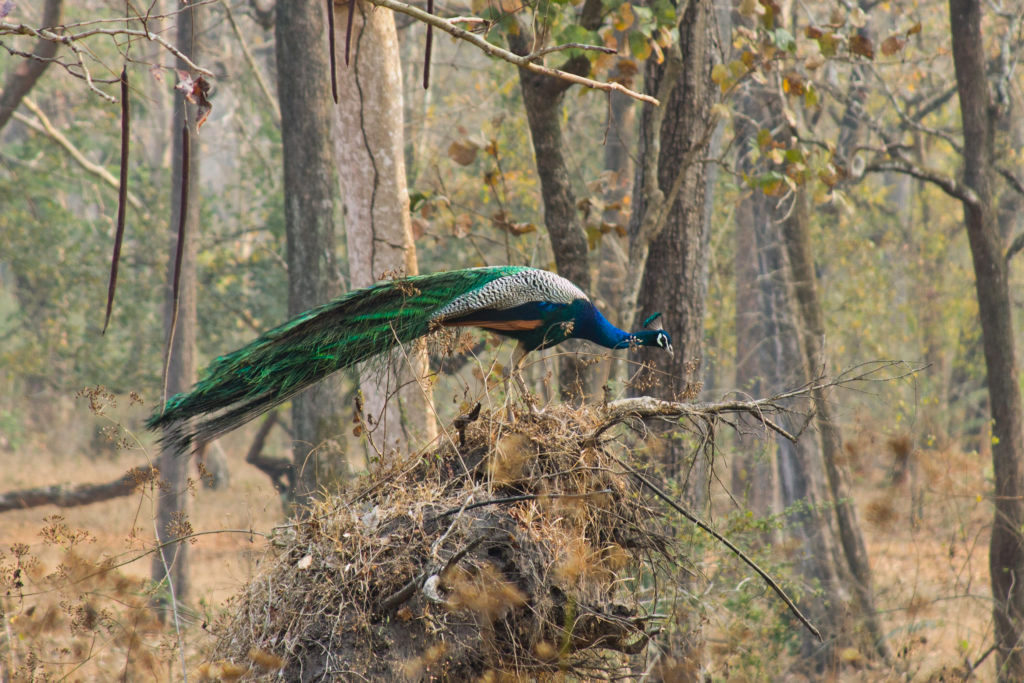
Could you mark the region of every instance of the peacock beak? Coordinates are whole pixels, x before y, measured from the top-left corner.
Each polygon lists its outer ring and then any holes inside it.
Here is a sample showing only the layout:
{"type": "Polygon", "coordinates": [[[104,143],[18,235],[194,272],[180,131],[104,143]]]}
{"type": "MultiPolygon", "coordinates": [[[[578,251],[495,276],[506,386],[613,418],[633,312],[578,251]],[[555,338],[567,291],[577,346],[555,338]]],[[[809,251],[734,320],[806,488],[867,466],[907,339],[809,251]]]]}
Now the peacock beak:
{"type": "Polygon", "coordinates": [[[672,346],[670,342],[665,348],[665,349],[670,357],[674,357],[674,351],[672,346]]]}

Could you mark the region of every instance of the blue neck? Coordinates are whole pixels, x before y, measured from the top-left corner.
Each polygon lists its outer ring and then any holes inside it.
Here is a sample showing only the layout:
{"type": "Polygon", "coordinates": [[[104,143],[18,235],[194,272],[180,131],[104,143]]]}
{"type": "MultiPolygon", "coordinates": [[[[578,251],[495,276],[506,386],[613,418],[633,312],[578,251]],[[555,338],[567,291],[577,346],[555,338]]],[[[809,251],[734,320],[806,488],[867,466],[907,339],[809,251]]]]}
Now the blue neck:
{"type": "Polygon", "coordinates": [[[577,322],[579,326],[573,336],[589,340],[607,348],[616,349],[629,348],[631,340],[635,343],[635,337],[611,324],[596,307],[590,304],[589,309],[577,322]]]}

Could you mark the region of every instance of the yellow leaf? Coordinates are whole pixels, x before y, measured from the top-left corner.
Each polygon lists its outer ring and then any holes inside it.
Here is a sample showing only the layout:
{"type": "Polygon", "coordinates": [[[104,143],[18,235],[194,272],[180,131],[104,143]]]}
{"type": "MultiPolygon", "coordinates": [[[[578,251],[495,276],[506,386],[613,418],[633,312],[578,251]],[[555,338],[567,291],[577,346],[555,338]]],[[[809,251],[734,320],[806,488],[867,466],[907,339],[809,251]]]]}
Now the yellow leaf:
{"type": "Polygon", "coordinates": [[[616,30],[621,31],[627,30],[634,23],[635,18],[630,4],[624,3],[616,14],[613,24],[616,30]]]}
{"type": "Polygon", "coordinates": [[[765,12],[765,8],[756,0],[741,0],[739,11],[741,15],[750,18],[754,17],[756,15],[763,15],[765,12]]]}
{"type": "Polygon", "coordinates": [[[729,79],[729,70],[724,64],[718,63],[713,66],[711,74],[711,78],[712,82],[721,85],[729,79]]]}

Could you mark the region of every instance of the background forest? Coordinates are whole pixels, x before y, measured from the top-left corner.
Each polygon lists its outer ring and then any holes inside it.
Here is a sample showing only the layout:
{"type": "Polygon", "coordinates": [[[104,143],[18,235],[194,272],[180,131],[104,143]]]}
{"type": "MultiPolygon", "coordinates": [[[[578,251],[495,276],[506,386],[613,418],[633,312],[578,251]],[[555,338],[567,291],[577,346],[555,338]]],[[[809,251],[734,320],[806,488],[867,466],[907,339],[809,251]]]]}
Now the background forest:
{"type": "MultiPolygon", "coordinates": [[[[1016,585],[1024,564],[1024,441],[1015,340],[1021,336],[1024,227],[1023,7],[1020,3],[725,0],[448,1],[403,5],[392,0],[359,0],[349,45],[349,4],[335,4],[331,42],[325,3],[260,0],[7,2],[0,5],[0,534],[2,680],[275,677],[286,653],[253,651],[240,666],[221,647],[243,590],[270,562],[275,527],[438,446],[438,432],[481,402],[489,415],[501,414],[512,345],[480,331],[410,349],[361,373],[347,370],[262,419],[200,448],[199,465],[161,448],[142,423],[170,394],[186,390],[209,361],[306,309],[382,278],[485,265],[528,265],[555,271],[577,283],[615,324],[629,330],[657,311],[676,342],[674,357],[570,343],[533,355],[525,377],[541,406],[566,409],[569,423],[629,396],[747,407],[726,417],[656,419],[615,433],[625,458],[773,575],[825,637],[820,643],[736,554],[681,517],[665,516],[673,568],[624,562],[616,574],[661,587],[637,602],[656,624],[637,653],[614,647],[603,675],[650,680],[739,679],[1020,680],[1024,675],[1024,596],[1016,585]],[[104,330],[114,244],[120,244],[113,312],[104,330]],[[129,152],[122,158],[123,97],[130,105],[129,152]],[[125,232],[118,242],[119,187],[125,185],[125,232]],[[469,33],[452,37],[417,8],[469,33]]],[[[575,666],[566,646],[559,654],[534,653],[554,675],[598,676],[575,666]]],[[[405,672],[427,677],[437,652],[405,672]]]]}

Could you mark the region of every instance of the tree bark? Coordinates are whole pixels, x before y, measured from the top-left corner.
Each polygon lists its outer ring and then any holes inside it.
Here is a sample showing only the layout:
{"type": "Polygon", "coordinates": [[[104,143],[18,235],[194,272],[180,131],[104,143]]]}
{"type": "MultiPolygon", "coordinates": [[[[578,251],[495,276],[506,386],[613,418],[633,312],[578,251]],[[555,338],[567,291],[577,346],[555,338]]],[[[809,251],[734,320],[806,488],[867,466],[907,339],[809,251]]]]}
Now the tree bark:
{"type": "MultiPolygon", "coordinates": [[[[563,151],[565,143],[561,128],[564,94],[572,86],[570,82],[519,68],[519,82],[533,145],[544,210],[544,220],[550,240],[558,273],[576,284],[585,292],[590,292],[591,280],[588,258],[588,243],[576,205],[576,196],[570,181],[568,168],[563,151]]],[[[559,384],[563,399],[582,396],[585,392],[585,367],[574,354],[563,356],[559,366],[559,384]]],[[[527,54],[533,39],[528,27],[520,26],[519,31],[506,35],[511,51],[521,55],[527,54]]],[[[584,76],[589,72],[590,62],[584,55],[570,58],[559,69],[584,76]]],[[[566,349],[575,350],[578,346],[570,343],[566,349]]]]}
{"type": "MultiPolygon", "coordinates": [[[[170,233],[170,251],[165,288],[164,319],[168,350],[166,396],[188,391],[196,378],[195,340],[196,336],[196,262],[200,199],[199,194],[200,156],[195,128],[194,107],[187,106],[183,96],[177,96],[175,102],[172,130],[173,146],[170,233]],[[173,284],[181,214],[184,214],[184,239],[180,267],[180,282],[176,318],[174,313],[173,284]],[[187,206],[181,204],[182,184],[188,178],[187,206]],[[188,159],[184,159],[183,142],[187,134],[191,149],[188,159]]],[[[163,481],[157,499],[156,540],[161,544],[180,535],[187,526],[187,505],[188,495],[187,470],[191,453],[163,448],[157,464],[163,481]]],[[[151,572],[154,581],[161,584],[167,581],[176,601],[185,600],[189,593],[188,542],[165,545],[154,555],[151,572]]],[[[194,61],[198,58],[197,37],[203,34],[199,8],[187,6],[177,16],[177,44],[182,53],[194,61]]],[[[187,70],[186,64],[178,62],[178,69],[187,70]]]]}
{"type": "MultiPolygon", "coordinates": [[[[655,119],[651,106],[645,106],[641,121],[641,159],[652,153],[658,154],[655,179],[638,167],[631,234],[632,241],[644,238],[640,234],[644,215],[659,208],[648,204],[651,193],[646,185],[654,181],[662,194],[667,196],[679,173],[685,174],[676,202],[669,209],[662,228],[649,244],[643,276],[637,295],[636,321],[655,312],[663,312],[665,328],[672,334],[675,353],[670,359],[651,349],[640,349],[639,358],[653,367],[664,368],[664,373],[648,373],[642,381],[655,385],[646,392],[665,398],[692,397],[699,388],[698,374],[702,353],[703,329],[707,289],[709,232],[705,203],[707,198],[703,159],[710,137],[708,127],[714,95],[712,88],[710,49],[713,24],[713,6],[708,0],[696,0],[686,4],[680,25],[681,68],[669,99],[663,102],[664,114],[660,127],[660,145],[653,145],[655,119]]],[[[671,60],[660,64],[648,59],[645,75],[647,92],[658,93],[671,60]]],[[[683,471],[684,454],[673,448],[666,463],[674,475],[683,471]]]]}
{"type": "MultiPolygon", "coordinates": [[[[335,252],[333,153],[331,144],[332,106],[324,4],[315,0],[298,0],[276,5],[275,35],[279,101],[282,117],[285,213],[289,288],[288,308],[291,316],[324,303],[341,292],[335,252]]],[[[349,475],[346,457],[337,438],[343,429],[341,421],[341,377],[334,375],[303,392],[292,400],[293,461],[297,476],[291,502],[301,504],[332,479],[344,479],[349,475]]]]}
{"type": "MultiPolygon", "coordinates": [[[[402,82],[396,29],[392,12],[376,9],[368,3],[336,3],[336,31],[338,104],[335,122],[335,150],[345,214],[351,287],[365,287],[382,278],[419,273],[412,233],[404,152],[402,82]],[[345,67],[346,31],[350,6],[355,8],[349,66],[345,67]]],[[[402,449],[412,437],[432,439],[437,431],[430,405],[430,384],[424,381],[428,370],[426,345],[421,341],[393,353],[391,359],[364,373],[361,385],[371,440],[380,450],[402,449]]]]}
{"type": "Polygon", "coordinates": [[[1024,430],[1007,269],[999,234],[992,189],[993,157],[992,104],[986,72],[986,57],[981,31],[981,8],[978,0],[949,0],[953,57],[965,144],[963,182],[974,194],[962,201],[975,275],[992,422],[992,455],[995,480],[995,514],[990,543],[990,567],[999,675],[1001,680],[1024,680],[1024,589],[1024,548],[1020,531],[1024,522],[1024,511],[1021,460],[1024,455],[1024,430]]]}
{"type": "MultiPolygon", "coordinates": [[[[24,59],[11,71],[0,94],[0,131],[4,128],[22,100],[30,91],[56,54],[59,46],[56,42],[40,39],[31,53],[40,59],[24,59]]],[[[54,27],[62,23],[63,0],[46,0],[40,27],[54,27]]]]}

